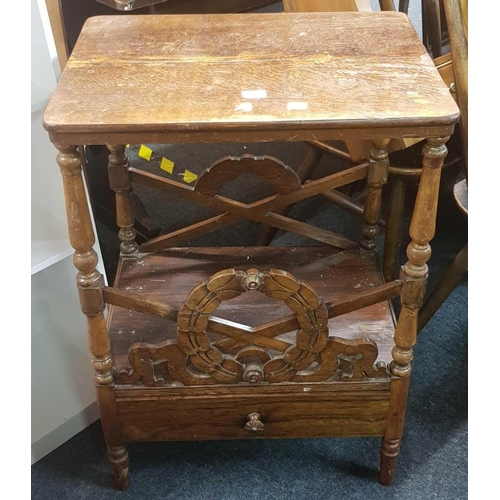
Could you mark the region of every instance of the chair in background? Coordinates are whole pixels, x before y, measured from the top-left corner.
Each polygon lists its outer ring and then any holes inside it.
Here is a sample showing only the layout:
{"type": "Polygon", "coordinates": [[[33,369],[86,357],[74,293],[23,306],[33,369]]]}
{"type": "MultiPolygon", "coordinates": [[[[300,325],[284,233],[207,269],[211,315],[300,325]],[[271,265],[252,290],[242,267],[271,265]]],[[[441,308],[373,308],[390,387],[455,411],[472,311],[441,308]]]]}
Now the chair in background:
{"type": "MultiPolygon", "coordinates": [[[[463,214],[468,215],[468,191],[467,182],[468,160],[468,36],[467,32],[468,4],[467,0],[444,0],[444,5],[449,32],[452,58],[455,77],[455,90],[461,113],[460,122],[460,134],[462,141],[464,164],[464,171],[458,175],[453,191],[456,203],[463,214]]],[[[418,331],[420,331],[426,324],[461,281],[468,269],[468,244],[467,242],[454,259],[423,305],[419,313],[418,331]]]]}
{"type": "MultiPolygon", "coordinates": [[[[391,281],[398,277],[401,262],[399,258],[404,226],[406,187],[408,182],[414,183],[420,178],[421,169],[404,163],[409,154],[400,162],[391,158],[389,185],[390,199],[385,221],[379,221],[379,225],[386,226],[386,235],[384,247],[382,271],[386,281],[391,281]]],[[[321,159],[323,153],[330,153],[353,164],[364,162],[369,157],[371,145],[369,141],[351,139],[341,142],[316,141],[309,143],[316,152],[310,155],[299,171],[302,179],[304,175],[310,176],[321,159]]],[[[372,12],[369,0],[283,0],[284,12],[344,12],[349,11],[372,12]]],[[[337,205],[354,214],[361,216],[363,212],[363,203],[367,190],[353,191],[350,196],[336,190],[332,190],[321,194],[337,205]]],[[[426,10],[422,4],[422,10],[428,12],[436,12],[436,16],[422,15],[423,30],[428,41],[441,34],[440,8],[437,1],[422,0],[423,4],[429,4],[426,10]],[[436,25],[431,25],[435,21],[436,25]]],[[[450,54],[442,54],[443,43],[439,41],[439,57],[434,58],[434,62],[443,80],[451,91],[454,78],[450,54]]],[[[423,140],[412,138],[391,139],[388,148],[390,154],[410,148],[423,140]]],[[[408,14],[409,0],[400,0],[396,10],[393,0],[379,0],[380,10],[385,11],[398,11],[408,14]]],[[[269,228],[264,234],[260,244],[269,244],[276,233],[275,229],[269,228]]],[[[457,163],[462,159],[451,154],[445,168],[457,163]]],[[[421,147],[416,146],[417,154],[421,147]]],[[[418,157],[415,166],[420,163],[418,157]]],[[[287,207],[288,212],[292,207],[287,207]]]]}

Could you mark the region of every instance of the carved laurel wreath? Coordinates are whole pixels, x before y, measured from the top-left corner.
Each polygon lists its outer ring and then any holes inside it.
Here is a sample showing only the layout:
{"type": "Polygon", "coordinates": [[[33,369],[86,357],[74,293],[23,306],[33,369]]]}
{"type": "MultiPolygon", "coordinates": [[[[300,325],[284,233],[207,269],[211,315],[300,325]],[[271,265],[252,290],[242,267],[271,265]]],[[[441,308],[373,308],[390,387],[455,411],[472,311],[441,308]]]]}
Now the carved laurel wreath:
{"type": "Polygon", "coordinates": [[[173,384],[193,385],[249,383],[267,382],[272,383],[287,382],[309,383],[328,380],[359,381],[368,378],[388,378],[386,365],[380,362],[375,365],[378,354],[377,344],[371,339],[345,339],[329,335],[327,308],[311,287],[286,271],[273,269],[263,272],[253,268],[246,271],[227,269],[213,275],[193,288],[178,314],[176,342],[168,340],[156,344],[136,343],[129,348],[130,369],[126,369],[117,375],[116,381],[121,384],[139,384],[157,387],[167,384],[167,371],[173,384]],[[299,326],[296,336],[296,343],[278,355],[272,355],[268,349],[252,344],[252,333],[248,334],[248,345],[233,355],[222,353],[211,340],[207,332],[209,317],[223,301],[232,299],[248,291],[258,291],[275,300],[282,300],[296,315],[299,326]]]}
{"type": "MultiPolygon", "coordinates": [[[[249,382],[264,380],[271,382],[279,382],[290,380],[298,371],[305,370],[318,360],[318,354],[328,345],[328,313],[326,307],[311,287],[285,271],[272,269],[263,273],[254,268],[244,272],[231,269],[216,273],[206,281],[199,284],[191,291],[179,312],[178,320],[177,345],[189,358],[190,363],[198,370],[209,374],[220,383],[231,384],[241,380],[245,374],[249,382]],[[283,301],[296,314],[300,328],[297,333],[296,345],[290,347],[281,355],[267,360],[263,366],[262,373],[254,366],[252,373],[245,372],[245,366],[241,361],[244,356],[242,352],[236,357],[224,354],[212,344],[206,330],[210,314],[214,312],[222,302],[236,297],[247,291],[258,291],[273,299],[283,301]]],[[[256,355],[254,348],[250,353],[256,355]]]]}

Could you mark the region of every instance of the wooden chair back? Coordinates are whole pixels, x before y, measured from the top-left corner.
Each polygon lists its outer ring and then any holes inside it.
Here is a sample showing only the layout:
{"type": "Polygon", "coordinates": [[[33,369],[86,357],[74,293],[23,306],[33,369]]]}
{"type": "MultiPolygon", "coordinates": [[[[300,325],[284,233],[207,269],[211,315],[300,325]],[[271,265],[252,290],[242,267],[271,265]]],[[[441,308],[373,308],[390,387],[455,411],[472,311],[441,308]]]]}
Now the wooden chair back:
{"type": "Polygon", "coordinates": [[[453,63],[453,69],[455,80],[455,88],[457,101],[461,112],[460,119],[460,130],[464,155],[464,161],[466,172],[468,168],[468,34],[467,30],[468,22],[468,0],[444,0],[444,4],[449,31],[450,45],[453,63]]]}

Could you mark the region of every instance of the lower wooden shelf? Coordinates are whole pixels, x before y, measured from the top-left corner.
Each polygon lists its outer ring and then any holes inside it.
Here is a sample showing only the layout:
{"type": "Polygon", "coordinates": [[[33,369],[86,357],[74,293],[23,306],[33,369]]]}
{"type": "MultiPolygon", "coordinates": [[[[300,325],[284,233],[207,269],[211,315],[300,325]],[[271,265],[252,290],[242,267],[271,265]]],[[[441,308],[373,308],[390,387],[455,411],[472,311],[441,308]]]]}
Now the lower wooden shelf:
{"type": "MultiPolygon", "coordinates": [[[[160,302],[167,303],[176,308],[180,308],[192,288],[218,271],[230,268],[243,269],[256,268],[262,271],[273,269],[283,269],[308,282],[325,302],[343,299],[346,295],[371,289],[382,283],[376,260],[373,256],[363,256],[356,252],[340,251],[331,247],[226,247],[222,248],[190,248],[172,249],[160,253],[121,258],[114,287],[160,302]]],[[[118,372],[129,368],[128,351],[132,343],[141,342],[154,344],[168,340],[175,341],[177,329],[176,323],[166,319],[147,315],[114,306],[109,306],[108,323],[112,355],[118,372]]],[[[377,362],[390,363],[395,323],[392,308],[388,300],[329,320],[329,335],[351,340],[369,338],[376,342],[378,349],[377,362]]],[[[246,293],[234,299],[222,302],[216,312],[217,316],[233,322],[255,327],[291,314],[284,302],[272,300],[260,293],[246,293]]],[[[276,338],[295,343],[296,330],[276,338]]]]}

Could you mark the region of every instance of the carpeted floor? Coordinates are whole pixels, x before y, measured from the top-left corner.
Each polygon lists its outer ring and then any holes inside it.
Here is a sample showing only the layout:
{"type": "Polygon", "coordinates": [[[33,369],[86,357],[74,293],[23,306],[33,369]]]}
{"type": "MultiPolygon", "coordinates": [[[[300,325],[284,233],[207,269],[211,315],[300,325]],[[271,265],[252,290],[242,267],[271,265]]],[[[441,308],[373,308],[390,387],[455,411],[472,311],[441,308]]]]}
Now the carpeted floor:
{"type": "MultiPolygon", "coordinates": [[[[130,444],[131,488],[123,494],[112,489],[104,444],[99,421],[32,466],[32,499],[135,499],[156,498],[181,500],[294,499],[443,499],[457,500],[467,498],[467,286],[465,279],[420,334],[416,348],[406,427],[395,483],[390,489],[377,484],[380,440],[371,438],[163,443],[130,444]]],[[[261,144],[229,145],[155,146],[153,160],[147,164],[136,156],[137,148],[132,146],[131,159],[134,165],[164,175],[168,175],[158,168],[159,158],[163,155],[175,162],[174,176],[182,176],[185,167],[197,174],[214,160],[229,154],[272,154],[296,169],[309,148],[302,144],[261,144]]],[[[433,242],[429,290],[467,238],[467,223],[454,204],[451,189],[456,169],[444,172],[436,238],[433,242]]],[[[294,217],[357,239],[359,235],[359,219],[346,214],[321,197],[315,197],[297,204],[292,213],[294,217]]],[[[137,189],[148,211],[166,229],[176,228],[204,217],[207,213],[176,198],[165,198],[145,189],[137,189]]],[[[262,228],[255,224],[243,223],[191,242],[202,246],[255,244],[262,228]]],[[[113,269],[117,253],[117,237],[108,229],[98,223],[99,238],[108,269],[113,269]]],[[[311,245],[309,240],[280,232],[273,245],[311,245]]],[[[317,177],[342,167],[332,156],[325,156],[316,172],[317,177]]],[[[248,197],[262,196],[264,186],[250,179],[243,179],[248,197]]],[[[235,183],[229,187],[229,195],[241,190],[235,183]]],[[[412,195],[408,199],[408,214],[411,209],[412,195]]]]}

